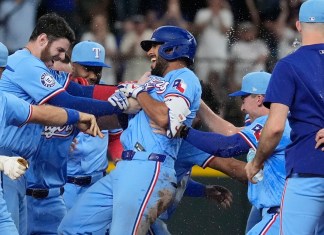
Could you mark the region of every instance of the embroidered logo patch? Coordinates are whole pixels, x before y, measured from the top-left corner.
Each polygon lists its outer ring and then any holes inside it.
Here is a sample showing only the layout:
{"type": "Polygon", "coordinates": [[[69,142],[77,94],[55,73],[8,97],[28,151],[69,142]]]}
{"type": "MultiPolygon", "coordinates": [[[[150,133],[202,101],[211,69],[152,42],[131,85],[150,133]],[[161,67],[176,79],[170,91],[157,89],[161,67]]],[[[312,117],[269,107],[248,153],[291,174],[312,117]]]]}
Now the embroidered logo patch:
{"type": "Polygon", "coordinates": [[[187,87],[186,83],[181,79],[176,79],[173,84],[173,88],[174,86],[179,92],[184,93],[187,87]]]}
{"type": "Polygon", "coordinates": [[[261,133],[263,126],[259,124],[257,124],[251,129],[254,131],[254,135],[257,140],[259,140],[260,139],[261,133]]]}
{"type": "Polygon", "coordinates": [[[55,84],[55,80],[52,75],[51,75],[47,73],[43,73],[41,76],[41,84],[42,82],[43,86],[48,87],[53,87],[55,84]]]}

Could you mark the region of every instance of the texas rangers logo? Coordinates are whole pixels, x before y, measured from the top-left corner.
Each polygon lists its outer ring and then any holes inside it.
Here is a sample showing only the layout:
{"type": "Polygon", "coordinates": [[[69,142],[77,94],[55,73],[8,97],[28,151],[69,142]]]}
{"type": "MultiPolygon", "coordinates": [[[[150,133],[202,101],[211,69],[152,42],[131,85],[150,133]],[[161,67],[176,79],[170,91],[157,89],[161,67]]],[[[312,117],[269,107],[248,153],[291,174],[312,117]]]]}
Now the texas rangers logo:
{"type": "Polygon", "coordinates": [[[55,84],[55,80],[52,75],[51,75],[47,73],[43,73],[41,76],[41,84],[42,82],[43,86],[48,87],[53,87],[55,84]]]}
{"type": "Polygon", "coordinates": [[[181,79],[176,79],[173,84],[173,87],[177,89],[179,92],[184,93],[187,87],[186,83],[181,79]]]}
{"type": "Polygon", "coordinates": [[[96,48],[92,48],[92,50],[95,54],[95,59],[100,59],[100,56],[101,50],[102,49],[98,48],[94,47],[96,48]]]}
{"type": "Polygon", "coordinates": [[[251,129],[255,132],[253,133],[256,139],[259,140],[260,138],[263,126],[259,124],[257,124],[251,129]]]}
{"type": "Polygon", "coordinates": [[[73,132],[74,126],[72,125],[67,125],[65,126],[58,127],[50,126],[45,126],[43,130],[42,135],[43,135],[48,139],[54,136],[55,137],[66,137],[70,136],[73,132]]]}

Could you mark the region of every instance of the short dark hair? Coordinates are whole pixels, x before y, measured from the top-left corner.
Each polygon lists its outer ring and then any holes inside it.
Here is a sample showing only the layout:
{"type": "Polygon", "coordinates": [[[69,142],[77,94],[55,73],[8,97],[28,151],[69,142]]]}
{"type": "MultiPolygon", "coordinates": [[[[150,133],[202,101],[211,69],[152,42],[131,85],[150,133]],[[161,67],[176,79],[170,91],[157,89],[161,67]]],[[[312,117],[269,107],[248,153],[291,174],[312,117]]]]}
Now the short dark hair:
{"type": "Polygon", "coordinates": [[[60,16],[55,13],[49,13],[44,15],[39,18],[29,40],[32,41],[36,40],[36,39],[40,34],[44,33],[49,37],[51,41],[53,41],[60,38],[64,38],[68,39],[71,44],[75,41],[75,33],[63,17],[60,16]]]}

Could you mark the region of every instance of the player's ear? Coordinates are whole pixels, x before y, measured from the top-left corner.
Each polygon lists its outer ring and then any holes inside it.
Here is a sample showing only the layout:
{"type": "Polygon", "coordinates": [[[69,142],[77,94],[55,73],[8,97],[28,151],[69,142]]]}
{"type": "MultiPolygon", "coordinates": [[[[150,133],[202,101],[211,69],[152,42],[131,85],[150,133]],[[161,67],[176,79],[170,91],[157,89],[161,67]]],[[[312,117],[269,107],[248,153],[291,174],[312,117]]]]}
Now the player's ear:
{"type": "Polygon", "coordinates": [[[298,31],[299,32],[300,32],[301,34],[302,30],[301,22],[297,20],[296,23],[296,28],[298,31]]]}

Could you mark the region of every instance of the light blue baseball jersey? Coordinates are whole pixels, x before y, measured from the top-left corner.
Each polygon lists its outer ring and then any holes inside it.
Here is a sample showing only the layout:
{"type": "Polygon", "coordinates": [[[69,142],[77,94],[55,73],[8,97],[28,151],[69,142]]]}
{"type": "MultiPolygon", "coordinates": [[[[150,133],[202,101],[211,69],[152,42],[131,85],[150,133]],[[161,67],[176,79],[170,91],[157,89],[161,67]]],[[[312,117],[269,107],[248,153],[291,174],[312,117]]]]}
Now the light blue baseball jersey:
{"type": "MultiPolygon", "coordinates": [[[[169,139],[165,136],[153,133],[152,129],[149,124],[149,118],[144,111],[141,111],[130,119],[128,126],[121,136],[121,141],[125,150],[137,151],[136,145],[140,144],[144,150],[136,154],[134,159],[130,161],[127,160],[119,161],[114,171],[90,187],[77,202],[75,206],[69,211],[62,221],[58,230],[59,234],[83,234],[100,230],[107,227],[111,222],[110,234],[134,234],[141,229],[148,228],[152,210],[157,211],[153,208],[161,207],[161,189],[168,195],[174,195],[175,191],[175,172],[173,168],[173,161],[175,160],[182,141],[178,138],[174,139],[169,139]],[[148,161],[147,157],[152,153],[162,154],[167,156],[167,160],[163,162],[155,161],[148,161]],[[137,154],[140,158],[136,158],[137,154]]],[[[153,98],[162,102],[169,97],[182,97],[186,102],[192,113],[187,117],[186,124],[191,125],[193,119],[199,107],[201,92],[201,87],[198,79],[193,72],[186,68],[171,71],[163,78],[155,80],[155,88],[149,93],[153,98]]]]}
{"type": "MultiPolygon", "coordinates": [[[[1,137],[0,146],[0,154],[4,155],[6,154],[10,155],[11,151],[14,150],[21,155],[25,154],[24,150],[18,142],[14,145],[11,143],[12,139],[8,139],[7,136],[8,132],[12,129],[17,129],[17,137],[20,136],[20,142],[24,142],[24,138],[23,138],[18,134],[20,129],[24,129],[17,126],[24,125],[29,119],[32,113],[32,109],[30,104],[23,100],[16,97],[16,96],[0,91],[1,112],[0,113],[1,118],[0,131],[0,139],[1,137]]],[[[18,234],[17,229],[12,219],[12,215],[8,211],[7,206],[2,193],[2,189],[0,186],[0,209],[1,207],[0,219],[1,223],[0,230],[2,234],[18,234]]]]}
{"type": "MultiPolygon", "coordinates": [[[[67,167],[67,156],[73,139],[80,131],[73,125],[68,125],[59,127],[47,126],[43,126],[43,128],[37,151],[31,158],[29,169],[26,173],[27,187],[36,188],[44,188],[59,187],[64,185],[66,181],[67,167]]],[[[67,73],[58,72],[53,70],[49,70],[56,82],[62,85],[62,87],[66,87],[69,82],[67,73]]]]}
{"type": "MultiPolygon", "coordinates": [[[[286,176],[285,171],[285,150],[286,146],[290,143],[290,132],[291,130],[287,120],[286,122],[285,129],[282,137],[278,145],[273,153],[269,159],[265,162],[263,170],[264,172],[264,179],[256,184],[249,183],[248,190],[248,197],[251,203],[258,208],[264,208],[278,206],[280,205],[281,198],[284,186],[286,176]]],[[[260,136],[263,128],[268,116],[263,116],[258,118],[252,123],[244,128],[239,134],[244,138],[252,149],[256,150],[258,146],[260,136]]]]}
{"type": "Polygon", "coordinates": [[[46,101],[60,92],[64,91],[62,85],[55,80],[51,72],[40,59],[34,56],[27,50],[23,49],[24,50],[19,50],[12,55],[8,57],[8,64],[14,71],[5,70],[0,81],[0,89],[14,94],[18,97],[23,99],[32,104],[42,104],[46,102],[46,101]]]}
{"type": "Polygon", "coordinates": [[[103,171],[107,168],[108,164],[107,154],[108,142],[109,135],[107,129],[101,132],[105,135],[104,138],[97,137],[93,137],[87,134],[83,133],[79,133],[76,137],[77,142],[76,149],[72,151],[69,155],[67,169],[67,175],[85,175],[90,174],[96,171],[103,171]]]}
{"type": "MultiPolygon", "coordinates": [[[[51,70],[49,70],[41,60],[30,54],[30,52],[26,50],[20,50],[8,57],[8,65],[15,70],[14,71],[6,70],[4,71],[0,80],[0,90],[14,95],[26,101],[31,104],[43,104],[51,97],[64,90],[61,84],[56,81],[51,70]]],[[[18,154],[23,151],[23,157],[30,158],[37,149],[39,142],[42,129],[42,125],[34,124],[29,124],[19,128],[11,128],[6,131],[6,145],[12,147],[14,154],[18,154]],[[24,138],[24,142],[20,140],[24,138]]]]}
{"type": "Polygon", "coordinates": [[[0,90],[0,97],[1,107],[0,105],[1,113],[0,111],[1,119],[0,127],[1,133],[1,139],[0,146],[3,147],[8,147],[5,140],[7,137],[5,134],[4,130],[9,126],[13,125],[18,127],[24,125],[29,119],[32,113],[32,109],[31,105],[23,100],[18,98],[15,96],[8,93],[2,92],[0,90]]]}
{"type": "MultiPolygon", "coordinates": [[[[176,159],[178,151],[182,142],[180,138],[176,138],[170,139],[165,136],[154,133],[149,124],[149,116],[142,110],[129,120],[128,127],[121,135],[121,141],[125,150],[136,150],[135,145],[138,143],[143,146],[146,152],[163,154],[176,159]]],[[[155,81],[155,88],[149,93],[153,98],[159,101],[163,101],[169,97],[182,97],[186,102],[191,112],[188,116],[185,122],[186,125],[190,126],[195,116],[200,104],[201,88],[199,81],[193,72],[186,68],[175,70],[168,73],[165,77],[155,81]]]]}

